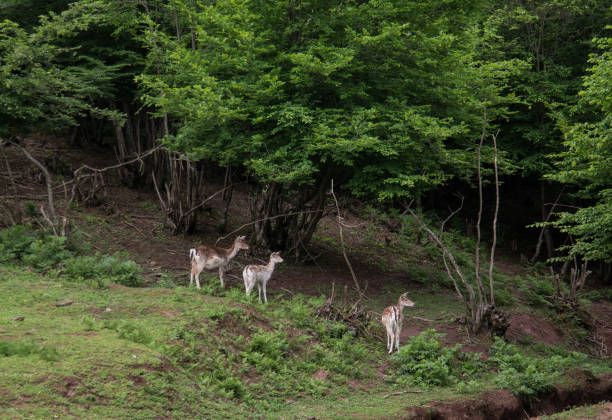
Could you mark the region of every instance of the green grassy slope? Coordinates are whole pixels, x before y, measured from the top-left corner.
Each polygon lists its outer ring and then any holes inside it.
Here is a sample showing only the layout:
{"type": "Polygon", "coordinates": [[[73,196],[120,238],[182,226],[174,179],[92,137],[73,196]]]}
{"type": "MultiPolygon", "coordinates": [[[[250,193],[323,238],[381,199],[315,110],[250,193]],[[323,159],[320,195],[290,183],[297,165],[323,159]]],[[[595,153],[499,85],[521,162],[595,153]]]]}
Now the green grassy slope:
{"type": "Polygon", "coordinates": [[[64,282],[16,267],[0,266],[0,373],[0,410],[6,418],[69,416],[105,418],[202,417],[272,417],[312,415],[327,417],[366,416],[392,417],[401,411],[401,407],[443,396],[439,391],[381,399],[399,387],[386,379],[388,362],[383,345],[352,337],[341,325],[313,320],[312,309],[323,300],[300,297],[272,302],[265,306],[247,301],[240,289],[225,291],[226,297],[211,297],[187,288],[129,288],[115,285],[101,290],[78,283],[64,282]],[[73,301],[70,306],[56,307],[57,302],[73,301]],[[390,401],[401,398],[401,406],[390,401]]]}

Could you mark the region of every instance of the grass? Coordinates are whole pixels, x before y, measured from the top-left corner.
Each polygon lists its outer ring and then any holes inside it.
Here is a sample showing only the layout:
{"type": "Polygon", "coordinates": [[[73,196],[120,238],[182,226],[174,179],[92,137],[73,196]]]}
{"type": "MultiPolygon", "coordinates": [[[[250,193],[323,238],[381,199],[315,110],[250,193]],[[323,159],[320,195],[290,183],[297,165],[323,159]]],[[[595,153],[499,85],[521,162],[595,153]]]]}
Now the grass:
{"type": "MultiPolygon", "coordinates": [[[[163,274],[155,288],[128,288],[111,283],[141,269],[137,265],[106,255],[115,277],[105,272],[101,284],[91,281],[93,269],[101,266],[101,256],[68,257],[61,273],[56,260],[64,245],[42,240],[29,248],[15,241],[21,237],[10,234],[4,240],[17,254],[5,263],[23,266],[0,265],[0,293],[4,302],[0,310],[0,410],[10,418],[35,417],[143,418],[164,417],[189,418],[403,418],[407,407],[424,404],[434,400],[473,397],[482,391],[516,383],[523,387],[535,378],[522,372],[504,377],[506,382],[500,383],[494,365],[478,362],[478,375],[457,375],[453,386],[416,387],[419,382],[397,376],[398,362],[387,355],[383,343],[354,336],[343,324],[316,320],[312,313],[326,298],[278,295],[267,305],[258,303],[255,294],[248,298],[241,287],[221,288],[217,276],[202,272],[202,290],[177,286],[170,274],[163,274]],[[55,307],[59,301],[73,301],[71,306],[55,307]],[[23,269],[27,259],[34,271],[23,269]]],[[[419,248],[414,255],[402,256],[397,252],[411,238],[408,229],[394,252],[410,267],[410,297],[417,305],[405,310],[406,325],[430,328],[429,322],[409,317],[427,318],[442,323],[465,312],[436,262],[436,249],[419,248]]],[[[551,289],[544,279],[498,274],[498,290],[504,290],[506,304],[531,310],[530,305],[540,305],[551,289]]],[[[380,312],[406,290],[406,286],[389,281],[366,302],[371,309],[380,312]]],[[[522,348],[535,366],[541,358],[568,356],[559,349],[539,348],[528,342],[530,349],[522,348]]],[[[370,227],[365,239],[379,246],[377,233],[370,227]]],[[[600,373],[611,371],[610,365],[593,364],[592,369],[600,373]]],[[[435,356],[423,363],[438,363],[441,357],[435,356]]],[[[391,270],[385,259],[380,259],[380,267],[391,270]]],[[[24,233],[25,245],[35,241],[24,233]]],[[[322,295],[330,289],[320,282],[322,295]]],[[[377,318],[373,325],[383,333],[377,318]]],[[[337,245],[330,238],[327,245],[337,245]]]]}
{"type": "MultiPolygon", "coordinates": [[[[243,294],[230,290],[225,292],[237,300],[211,296],[186,288],[130,288],[114,285],[103,291],[83,284],[63,283],[35,272],[24,272],[20,267],[0,266],[0,294],[5,298],[0,313],[0,368],[3,373],[0,383],[0,406],[8,417],[50,417],[56,415],[79,417],[124,418],[148,418],[160,416],[185,417],[266,417],[293,410],[291,401],[318,407],[321,401],[363,396],[368,393],[353,390],[349,384],[359,380],[368,388],[377,380],[376,370],[385,356],[381,345],[331,335],[325,323],[313,324],[306,316],[310,314],[310,300],[301,296],[288,305],[283,301],[251,305],[243,294]],[[318,380],[312,375],[323,366],[329,372],[326,380],[318,380]],[[72,306],[56,307],[55,302],[73,300],[72,306]],[[17,317],[24,317],[24,321],[12,321],[17,317]],[[363,363],[355,369],[357,360],[363,363]]],[[[392,384],[384,384],[378,393],[393,389],[392,384]]]]}
{"type": "MultiPolygon", "coordinates": [[[[398,381],[382,343],[353,337],[344,325],[314,320],[311,311],[325,299],[299,296],[288,299],[272,299],[268,305],[261,305],[237,288],[220,289],[216,277],[208,277],[201,291],[183,287],[130,288],[116,285],[101,290],[81,283],[62,282],[54,277],[17,267],[0,266],[0,295],[4,297],[0,312],[0,408],[8,418],[41,417],[150,418],[155,417],[196,418],[303,418],[402,418],[407,407],[442,399],[472,397],[485,389],[495,389],[495,374],[485,371],[474,381],[462,382],[457,386],[421,388],[398,381]],[[55,307],[61,301],[73,301],[71,306],[55,307]],[[417,391],[392,396],[395,391],[417,391]]],[[[415,292],[414,299],[423,303],[418,316],[434,316],[432,305],[449,305],[446,311],[457,311],[451,301],[423,292],[415,292]]],[[[556,350],[540,349],[546,354],[556,350]]]]}
{"type": "MultiPolygon", "coordinates": [[[[612,409],[610,406],[610,402],[604,401],[594,405],[593,405],[574,408],[550,415],[543,415],[538,417],[542,420],[567,420],[579,418],[581,419],[596,418],[606,412],[609,416],[612,409]]],[[[603,416],[598,418],[604,418],[603,416]]]]}

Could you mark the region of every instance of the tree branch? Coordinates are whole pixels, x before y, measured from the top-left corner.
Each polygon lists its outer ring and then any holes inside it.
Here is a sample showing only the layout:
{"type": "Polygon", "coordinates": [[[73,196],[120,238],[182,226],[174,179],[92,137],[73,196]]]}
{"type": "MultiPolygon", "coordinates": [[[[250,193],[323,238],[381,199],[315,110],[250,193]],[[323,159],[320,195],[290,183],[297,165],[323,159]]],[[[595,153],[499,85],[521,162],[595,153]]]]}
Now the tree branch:
{"type": "Polygon", "coordinates": [[[367,289],[367,283],[363,291],[362,291],[352,266],[348,258],[344,242],[343,233],[343,224],[342,222],[343,218],[341,214],[339,206],[338,201],[334,192],[334,187],[333,180],[332,178],[330,193],[333,197],[336,206],[337,212],[336,220],[338,225],[339,230],[339,234],[342,248],[343,255],[352,277],[355,284],[356,290],[359,294],[359,298],[356,303],[356,304],[364,297],[365,289],[367,289]]]}

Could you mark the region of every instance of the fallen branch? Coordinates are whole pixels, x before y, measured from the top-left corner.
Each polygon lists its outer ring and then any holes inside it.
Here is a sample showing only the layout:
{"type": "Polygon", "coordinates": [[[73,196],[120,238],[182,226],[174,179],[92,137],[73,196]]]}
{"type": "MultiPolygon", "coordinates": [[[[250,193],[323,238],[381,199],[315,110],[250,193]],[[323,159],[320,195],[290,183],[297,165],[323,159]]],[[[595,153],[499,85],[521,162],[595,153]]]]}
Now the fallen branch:
{"type": "Polygon", "coordinates": [[[432,320],[425,318],[414,316],[406,316],[409,318],[415,319],[427,322],[435,322],[435,320],[432,320]]]}
{"type": "Polygon", "coordinates": [[[424,393],[425,391],[407,390],[405,391],[400,391],[388,394],[383,396],[383,398],[387,398],[391,396],[393,396],[410,393],[424,393]]]}
{"type": "Polygon", "coordinates": [[[142,237],[146,238],[146,235],[137,227],[131,223],[125,220],[123,222],[127,225],[131,227],[139,233],[142,237]]]}

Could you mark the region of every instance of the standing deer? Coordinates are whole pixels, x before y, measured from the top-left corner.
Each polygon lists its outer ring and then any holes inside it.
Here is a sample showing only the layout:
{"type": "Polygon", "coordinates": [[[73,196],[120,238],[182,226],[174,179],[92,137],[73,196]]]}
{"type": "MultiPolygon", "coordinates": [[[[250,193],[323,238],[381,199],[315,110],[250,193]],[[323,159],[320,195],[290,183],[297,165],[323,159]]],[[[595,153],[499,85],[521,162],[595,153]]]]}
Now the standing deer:
{"type": "Polygon", "coordinates": [[[243,273],[244,284],[245,284],[246,295],[249,296],[251,291],[256,283],[258,287],[259,297],[259,302],[261,302],[261,293],[263,287],[264,300],[267,304],[266,286],[274,270],[276,263],[280,263],[284,261],[279,254],[279,252],[273,252],[270,256],[269,264],[265,265],[248,265],[244,268],[243,273]]]}
{"type": "Polygon", "coordinates": [[[404,293],[399,297],[398,304],[393,306],[389,306],[384,309],[382,314],[381,321],[386,328],[387,336],[387,345],[388,353],[391,355],[394,345],[399,352],[400,340],[400,335],[402,327],[403,318],[403,307],[410,307],[414,306],[414,302],[413,302],[407,298],[407,293],[404,293]]]}
{"type": "Polygon", "coordinates": [[[219,274],[222,288],[224,285],[224,274],[231,259],[242,249],[248,250],[249,248],[244,236],[238,236],[234,241],[232,247],[228,249],[202,245],[190,250],[191,267],[190,282],[190,287],[195,276],[197,289],[200,289],[199,275],[203,269],[212,269],[219,268],[219,274]]]}

